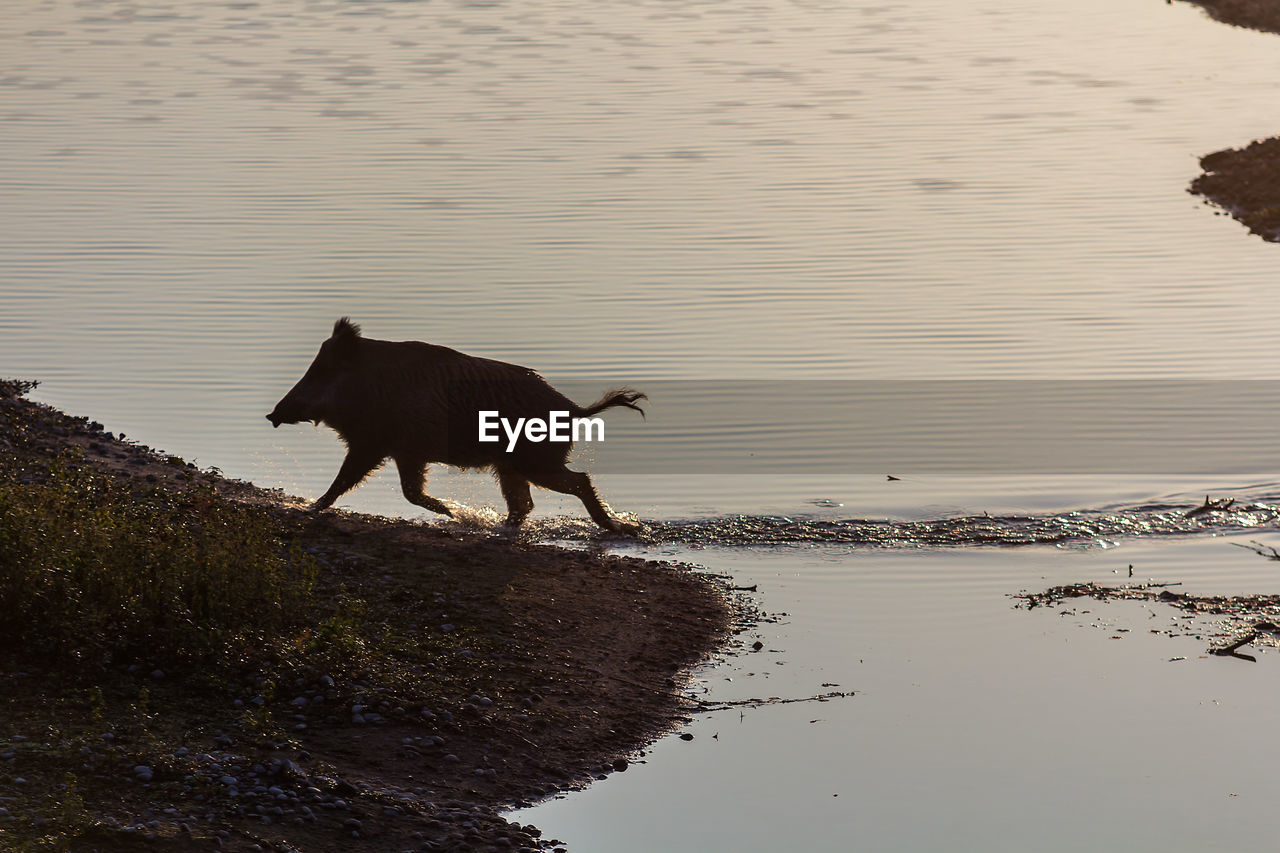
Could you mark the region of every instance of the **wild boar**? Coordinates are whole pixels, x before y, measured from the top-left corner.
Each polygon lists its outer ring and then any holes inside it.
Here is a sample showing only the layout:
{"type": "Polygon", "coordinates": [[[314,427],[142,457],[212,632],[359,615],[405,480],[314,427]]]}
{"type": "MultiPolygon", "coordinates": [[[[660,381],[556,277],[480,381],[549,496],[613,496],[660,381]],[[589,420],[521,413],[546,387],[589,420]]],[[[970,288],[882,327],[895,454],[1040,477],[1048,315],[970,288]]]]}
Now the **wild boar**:
{"type": "Polygon", "coordinates": [[[266,417],[274,425],[307,421],[332,427],[347,446],[347,455],[332,485],[312,506],[323,511],[389,459],[395,460],[404,496],[414,504],[451,517],[447,505],[425,493],[426,469],[431,462],[494,471],[508,508],[507,525],[519,526],[533,509],[529,483],[579,497],[595,523],[613,532],[636,533],[636,526],[613,517],[586,473],[571,471],[565,465],[572,441],[480,440],[480,412],[497,412],[512,423],[518,418],[546,418],[555,411],[583,419],[617,406],[644,412],[636,403],[647,396],[631,389],[614,389],[585,409],[570,401],[530,368],[467,355],[449,348],[416,341],[392,342],[363,337],[360,328],[345,317],[339,320],[306,373],[266,417]]]}

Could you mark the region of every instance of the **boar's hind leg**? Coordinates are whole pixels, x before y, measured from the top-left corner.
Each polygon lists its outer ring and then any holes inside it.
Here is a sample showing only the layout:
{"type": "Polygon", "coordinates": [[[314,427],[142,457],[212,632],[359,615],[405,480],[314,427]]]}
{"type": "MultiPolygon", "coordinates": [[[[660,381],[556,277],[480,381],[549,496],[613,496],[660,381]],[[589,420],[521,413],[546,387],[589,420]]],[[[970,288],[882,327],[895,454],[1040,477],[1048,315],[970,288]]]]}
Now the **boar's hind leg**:
{"type": "Polygon", "coordinates": [[[323,510],[332,505],[336,499],[357,485],[383,462],[384,457],[350,448],[336,477],[328,491],[311,506],[312,510],[323,510]]]}
{"type": "Polygon", "coordinates": [[[444,503],[437,499],[425,494],[426,462],[397,456],[395,460],[400,479],[403,494],[407,500],[414,504],[443,515],[452,517],[452,513],[444,503]]]}
{"type": "Polygon", "coordinates": [[[588,475],[584,473],[571,471],[566,468],[556,472],[541,472],[530,475],[530,479],[539,486],[564,493],[575,495],[583,502],[591,518],[602,528],[614,532],[634,534],[638,532],[635,526],[612,517],[596,491],[588,475]]]}
{"type": "Polygon", "coordinates": [[[498,469],[498,476],[499,484],[508,508],[508,516],[504,523],[508,526],[515,527],[520,525],[530,513],[533,507],[533,503],[530,492],[529,482],[525,477],[510,470],[498,469]]]}

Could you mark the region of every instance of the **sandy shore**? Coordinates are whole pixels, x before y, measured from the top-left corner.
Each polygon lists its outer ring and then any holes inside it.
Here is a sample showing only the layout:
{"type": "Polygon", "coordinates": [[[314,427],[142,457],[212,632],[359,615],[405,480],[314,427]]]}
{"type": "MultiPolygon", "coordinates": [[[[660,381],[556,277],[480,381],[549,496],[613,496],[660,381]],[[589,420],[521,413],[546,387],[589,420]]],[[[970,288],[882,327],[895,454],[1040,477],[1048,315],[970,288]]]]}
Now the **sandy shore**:
{"type": "MultiPolygon", "coordinates": [[[[1205,172],[1191,183],[1189,191],[1220,207],[1266,241],[1280,242],[1280,137],[1253,142],[1242,149],[1226,149],[1203,156],[1199,164],[1205,172]]],[[[1214,19],[1232,25],[1280,34],[1280,4],[1270,0],[1186,0],[1205,9],[1214,19]]]]}
{"type": "Polygon", "coordinates": [[[749,616],[722,581],[678,566],[545,546],[499,534],[337,512],[309,515],[294,498],[221,477],[113,436],[100,425],[0,392],[0,450],[18,461],[19,481],[41,482],[57,459],[82,454],[83,464],[140,488],[179,492],[197,488],[219,500],[249,502],[274,518],[281,537],[317,555],[316,624],[331,624],[338,601],[358,600],[371,625],[359,667],[322,672],[312,660],[250,654],[237,678],[172,668],[160,673],[146,659],[67,667],[11,645],[0,661],[0,790],[10,795],[0,806],[0,848],[55,837],[69,849],[396,850],[543,850],[559,844],[499,817],[500,812],[626,769],[654,738],[679,726],[693,707],[683,692],[690,669],[724,644],[749,616]]]}

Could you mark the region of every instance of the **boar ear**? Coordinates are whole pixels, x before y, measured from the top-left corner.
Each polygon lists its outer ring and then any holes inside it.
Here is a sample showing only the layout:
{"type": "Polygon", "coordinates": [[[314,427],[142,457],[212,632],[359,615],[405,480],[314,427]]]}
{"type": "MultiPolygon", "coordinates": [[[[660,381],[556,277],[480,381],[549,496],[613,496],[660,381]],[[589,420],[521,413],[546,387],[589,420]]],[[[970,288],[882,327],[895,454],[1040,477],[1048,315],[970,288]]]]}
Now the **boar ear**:
{"type": "Polygon", "coordinates": [[[357,343],[360,339],[360,330],[359,326],[351,322],[349,318],[343,317],[335,323],[332,338],[332,352],[341,359],[348,359],[354,356],[357,343]]]}
{"type": "Polygon", "coordinates": [[[333,328],[333,338],[338,339],[346,337],[360,337],[361,330],[359,326],[351,322],[350,317],[341,317],[335,324],[333,328]]]}

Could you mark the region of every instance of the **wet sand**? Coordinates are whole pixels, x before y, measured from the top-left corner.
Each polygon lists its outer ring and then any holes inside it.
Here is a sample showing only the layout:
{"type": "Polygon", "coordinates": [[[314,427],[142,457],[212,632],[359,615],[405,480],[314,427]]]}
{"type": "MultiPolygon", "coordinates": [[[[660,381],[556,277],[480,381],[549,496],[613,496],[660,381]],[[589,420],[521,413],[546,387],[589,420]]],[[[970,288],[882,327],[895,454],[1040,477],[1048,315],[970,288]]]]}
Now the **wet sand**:
{"type": "Polygon", "coordinates": [[[312,515],[294,498],[204,471],[111,434],[100,425],[0,392],[0,445],[34,481],[46,476],[54,459],[83,455],[83,463],[140,489],[182,490],[211,487],[218,500],[250,502],[274,515],[281,535],[320,555],[316,618],[343,596],[360,598],[370,619],[423,644],[439,643],[442,663],[428,669],[376,647],[365,670],[329,674],[303,662],[257,661],[238,682],[172,669],[156,678],[146,660],[70,669],[14,648],[0,658],[0,787],[13,794],[0,818],[0,848],[49,833],[78,849],[173,849],[413,850],[554,849],[535,828],[508,823],[498,814],[627,768],[652,740],[676,727],[698,708],[683,692],[690,669],[722,645],[749,615],[719,579],[679,566],[552,547],[454,524],[429,525],[336,511],[312,515]],[[246,708],[286,724],[268,737],[248,724],[246,708]],[[64,816],[67,779],[75,780],[76,821],[64,816]],[[140,724],[135,699],[141,691],[148,707],[140,724]],[[86,703],[86,685],[95,685],[99,698],[86,703]],[[257,787],[274,793],[253,799],[257,787]]]}

